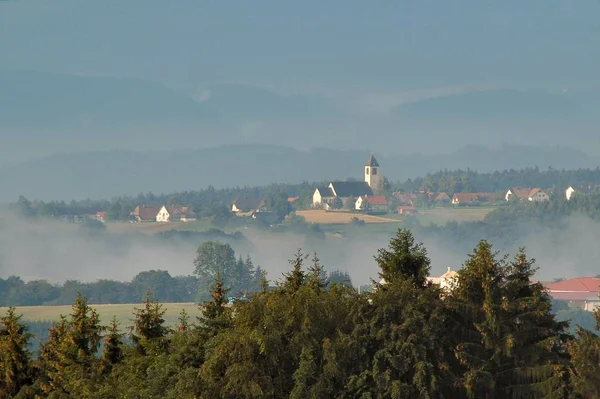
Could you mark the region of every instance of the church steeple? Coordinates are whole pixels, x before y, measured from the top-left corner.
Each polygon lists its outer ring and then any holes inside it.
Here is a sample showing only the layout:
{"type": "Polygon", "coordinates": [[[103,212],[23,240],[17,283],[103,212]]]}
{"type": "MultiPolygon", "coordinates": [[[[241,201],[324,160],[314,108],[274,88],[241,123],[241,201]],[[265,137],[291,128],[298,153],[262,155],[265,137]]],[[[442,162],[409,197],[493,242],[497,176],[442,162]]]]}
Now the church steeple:
{"type": "Polygon", "coordinates": [[[381,187],[381,178],[379,164],[372,152],[365,166],[365,182],[375,191],[379,191],[381,187]]]}

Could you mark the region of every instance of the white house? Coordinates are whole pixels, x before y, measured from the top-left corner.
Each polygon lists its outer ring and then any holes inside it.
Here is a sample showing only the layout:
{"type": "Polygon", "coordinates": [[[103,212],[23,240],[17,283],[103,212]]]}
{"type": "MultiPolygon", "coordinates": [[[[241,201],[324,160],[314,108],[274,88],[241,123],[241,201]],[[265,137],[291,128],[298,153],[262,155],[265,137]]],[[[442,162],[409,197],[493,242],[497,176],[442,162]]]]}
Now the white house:
{"type": "Polygon", "coordinates": [[[525,200],[533,202],[541,202],[549,200],[549,195],[544,191],[540,188],[513,188],[509,189],[505,195],[505,200],[509,202],[512,198],[516,198],[520,200],[525,200]]]}
{"type": "Polygon", "coordinates": [[[378,211],[387,211],[388,207],[388,203],[387,198],[383,195],[375,195],[373,196],[366,195],[358,197],[355,203],[355,209],[365,211],[365,210],[378,211]]]}
{"type": "Polygon", "coordinates": [[[567,201],[569,201],[575,192],[578,192],[571,186],[569,186],[565,191],[565,196],[567,201]]]}
{"type": "Polygon", "coordinates": [[[232,203],[231,212],[238,214],[244,214],[251,215],[253,212],[265,210],[265,203],[264,199],[260,198],[255,198],[243,197],[239,198],[232,203]]]}
{"type": "Polygon", "coordinates": [[[187,222],[196,220],[196,216],[194,212],[190,210],[186,207],[176,206],[162,206],[157,215],[156,216],[156,222],[169,222],[178,221],[187,222]]]}

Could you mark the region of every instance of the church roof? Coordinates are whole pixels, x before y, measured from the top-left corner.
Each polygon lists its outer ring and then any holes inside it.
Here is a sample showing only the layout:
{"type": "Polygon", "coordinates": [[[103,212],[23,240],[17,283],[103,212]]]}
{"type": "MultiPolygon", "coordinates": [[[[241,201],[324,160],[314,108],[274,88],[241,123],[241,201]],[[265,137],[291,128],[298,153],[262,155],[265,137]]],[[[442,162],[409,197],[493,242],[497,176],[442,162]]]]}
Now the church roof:
{"type": "Polygon", "coordinates": [[[375,167],[379,167],[379,165],[376,159],[373,154],[371,154],[367,162],[366,166],[375,167]]]}
{"type": "Polygon", "coordinates": [[[326,186],[322,187],[317,187],[317,189],[322,197],[335,197],[335,195],[331,189],[330,187],[326,186]]]}
{"type": "Polygon", "coordinates": [[[344,182],[332,182],[330,185],[337,197],[355,197],[357,198],[364,195],[373,195],[373,192],[371,188],[366,182],[356,181],[348,181],[344,182]]]}

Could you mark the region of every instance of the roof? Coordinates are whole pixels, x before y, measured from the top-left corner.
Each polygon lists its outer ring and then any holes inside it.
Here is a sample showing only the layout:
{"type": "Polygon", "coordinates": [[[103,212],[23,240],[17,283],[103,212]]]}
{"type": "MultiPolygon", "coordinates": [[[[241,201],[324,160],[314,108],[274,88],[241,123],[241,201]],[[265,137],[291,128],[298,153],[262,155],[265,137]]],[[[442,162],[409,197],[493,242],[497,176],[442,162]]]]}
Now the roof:
{"type": "Polygon", "coordinates": [[[148,220],[155,219],[159,212],[162,208],[162,206],[147,205],[143,204],[144,205],[138,205],[131,213],[132,215],[137,217],[141,220],[148,220]]]}
{"type": "Polygon", "coordinates": [[[513,188],[509,191],[518,198],[521,199],[527,199],[531,197],[542,190],[541,188],[513,188]]]}
{"type": "Polygon", "coordinates": [[[175,217],[177,217],[192,218],[196,216],[194,212],[187,207],[181,206],[165,206],[170,216],[175,217]]]}
{"type": "Polygon", "coordinates": [[[368,196],[368,195],[364,197],[370,205],[387,205],[388,202],[386,197],[384,195],[380,195],[368,196]]]}
{"type": "Polygon", "coordinates": [[[288,197],[287,201],[290,203],[293,203],[298,200],[299,197],[288,197]]]}
{"type": "Polygon", "coordinates": [[[398,210],[413,211],[416,210],[416,207],[411,205],[406,205],[408,206],[400,206],[399,205],[398,210]]]}
{"type": "Polygon", "coordinates": [[[547,292],[551,297],[556,300],[578,300],[583,301],[587,300],[594,301],[600,301],[597,294],[592,293],[588,292],[547,292]]]}
{"type": "Polygon", "coordinates": [[[334,182],[330,183],[330,186],[333,190],[334,194],[339,197],[359,197],[365,195],[373,195],[373,192],[369,185],[365,182],[357,181],[349,181],[345,182],[334,182]]]}
{"type": "Polygon", "coordinates": [[[566,292],[585,292],[594,293],[597,295],[600,288],[600,278],[592,277],[586,277],[584,278],[574,278],[562,281],[556,283],[546,284],[546,288],[551,292],[559,291],[566,292]]]}
{"type": "Polygon", "coordinates": [[[457,201],[460,203],[465,203],[483,201],[493,202],[495,197],[494,193],[485,193],[482,192],[478,193],[455,193],[453,197],[453,202],[457,201]]]}
{"type": "Polygon", "coordinates": [[[317,187],[316,191],[320,191],[319,192],[322,197],[335,197],[334,193],[332,191],[329,187],[317,187]]]}
{"type": "Polygon", "coordinates": [[[439,192],[441,193],[438,193],[434,200],[435,202],[446,201],[450,199],[450,198],[447,193],[443,192],[439,192]]]}
{"type": "Polygon", "coordinates": [[[417,195],[413,193],[401,193],[397,192],[392,195],[403,205],[413,205],[413,201],[415,201],[417,197],[417,195]]]}
{"type": "Polygon", "coordinates": [[[243,197],[238,199],[233,203],[240,211],[247,212],[261,208],[264,204],[264,200],[261,198],[255,198],[243,197]]]}
{"type": "Polygon", "coordinates": [[[373,154],[371,154],[366,164],[366,166],[375,167],[379,167],[379,165],[376,159],[373,154]]]}
{"type": "Polygon", "coordinates": [[[453,278],[457,276],[458,276],[458,272],[452,270],[450,269],[452,268],[448,267],[446,272],[439,277],[442,278],[453,278]]]}

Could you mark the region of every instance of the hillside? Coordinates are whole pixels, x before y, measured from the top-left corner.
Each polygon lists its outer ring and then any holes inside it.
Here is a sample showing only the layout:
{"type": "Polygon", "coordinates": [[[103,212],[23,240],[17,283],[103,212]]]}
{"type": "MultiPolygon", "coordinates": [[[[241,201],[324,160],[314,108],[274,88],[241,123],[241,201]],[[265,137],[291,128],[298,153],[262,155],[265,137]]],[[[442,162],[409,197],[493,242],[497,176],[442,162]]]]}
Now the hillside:
{"type": "MultiPolygon", "coordinates": [[[[203,188],[208,186],[223,187],[265,185],[278,182],[289,183],[355,178],[362,178],[362,168],[370,150],[346,151],[322,149],[302,151],[280,146],[252,145],[235,145],[194,150],[149,152],[113,151],[79,152],[58,154],[0,169],[0,201],[13,201],[20,195],[38,199],[107,198],[123,194],[136,194],[149,191],[162,193],[203,188]]],[[[393,181],[406,179],[443,169],[469,168],[484,172],[496,170],[538,166],[544,169],[550,165],[558,169],[563,168],[596,167],[599,162],[594,158],[574,149],[544,147],[506,146],[494,149],[472,146],[453,153],[434,155],[378,155],[384,174],[393,181]]]]}

